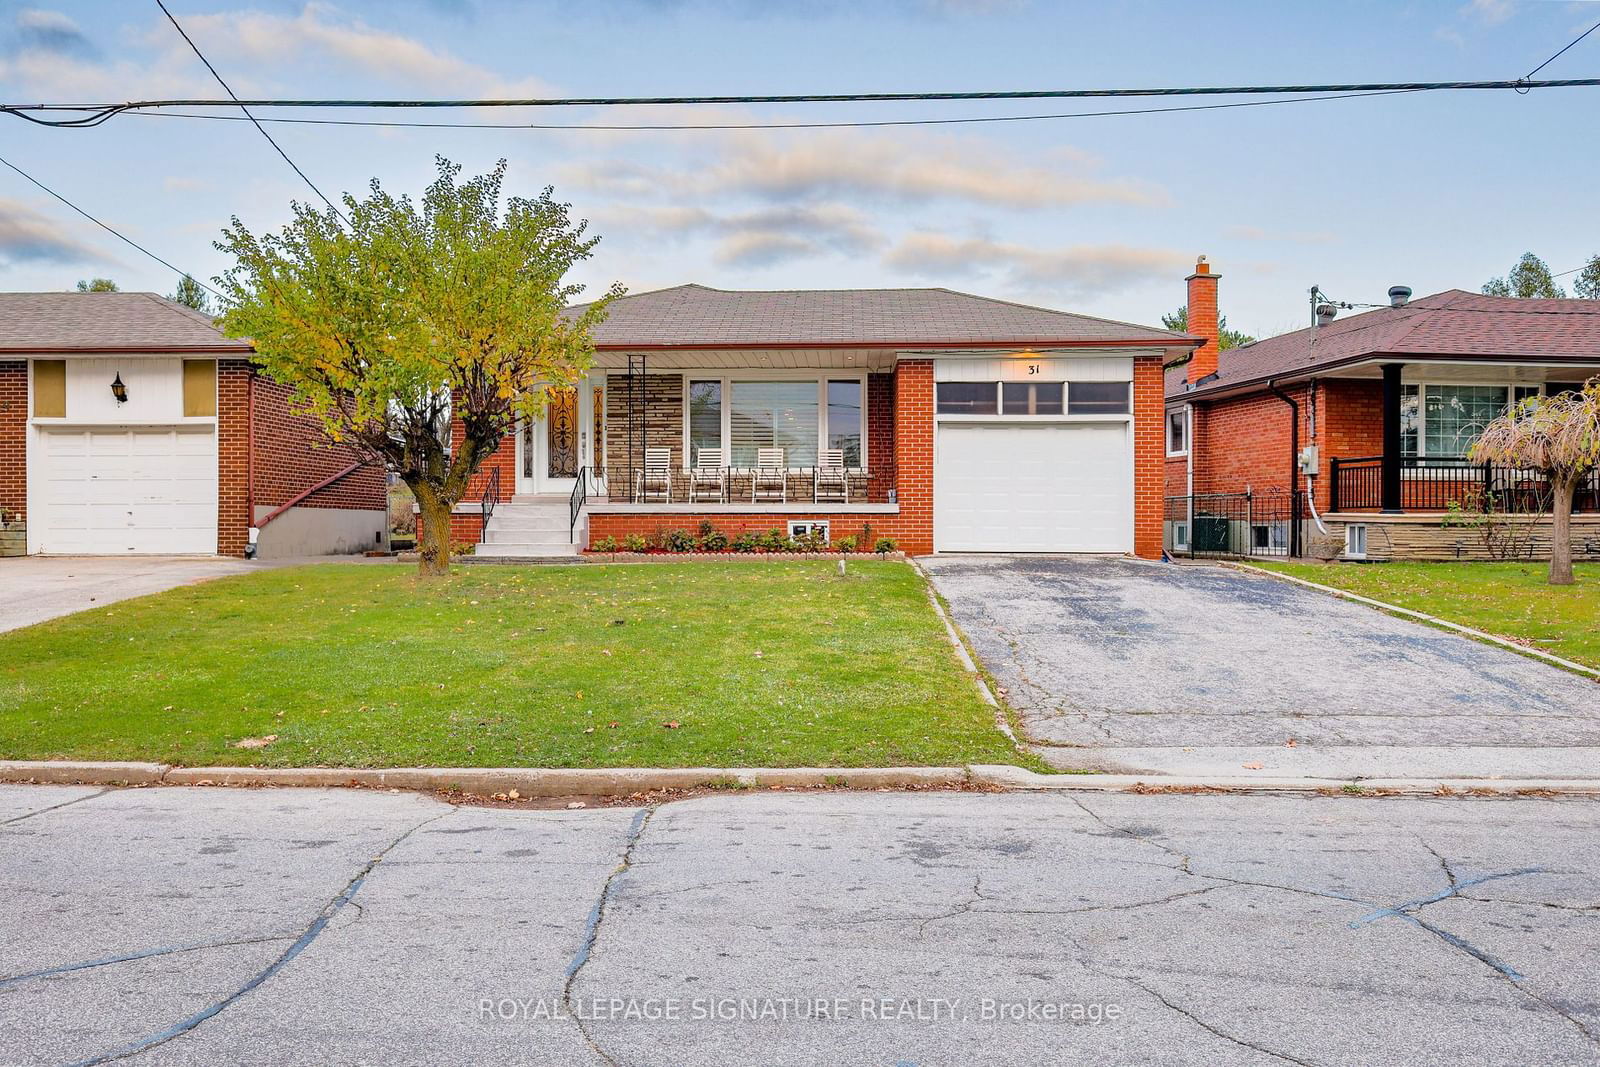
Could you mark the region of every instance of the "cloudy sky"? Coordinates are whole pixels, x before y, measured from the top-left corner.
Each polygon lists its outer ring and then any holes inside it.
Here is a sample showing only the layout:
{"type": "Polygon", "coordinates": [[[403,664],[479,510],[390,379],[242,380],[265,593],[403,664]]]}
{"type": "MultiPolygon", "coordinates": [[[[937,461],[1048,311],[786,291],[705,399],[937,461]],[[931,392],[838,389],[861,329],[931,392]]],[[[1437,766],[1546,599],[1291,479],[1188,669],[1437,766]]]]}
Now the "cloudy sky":
{"type": "MultiPolygon", "coordinates": [[[[1389,284],[1474,289],[1533,249],[1560,272],[1600,251],[1598,89],[1411,95],[1171,114],[864,129],[677,131],[383,129],[273,124],[270,130],[324,191],[362,190],[373,176],[397,192],[422,188],[438,152],[480,171],[507,157],[513,189],[531,194],[550,183],[604,238],[580,280],[646,289],[692,281],[733,289],[937,285],[1147,323],[1182,301],[1182,279],[1200,252],[1224,275],[1222,302],[1231,324],[1263,335],[1303,325],[1311,283],[1347,301],[1381,301],[1389,284]]],[[[1030,0],[587,0],[583,4],[484,0],[261,1],[249,6],[176,0],[169,6],[241,96],[356,96],[713,95],[1517,78],[1600,19],[1600,3],[1563,0],[1119,3],[1030,0]]],[[[208,279],[227,264],[210,244],[230,214],[257,230],[282,224],[289,200],[312,195],[248,123],[127,115],[92,130],[49,130],[4,118],[0,155],[179,266],[208,279]]],[[[151,0],[30,5],[0,2],[0,100],[97,101],[221,94],[151,0]]],[[[0,289],[64,289],[92,273],[132,288],[170,291],[172,275],[0,168],[0,289]]],[[[428,112],[423,120],[584,124],[674,122],[768,123],[1017,115],[1110,109],[1092,101],[428,112]]],[[[1600,75],[1600,32],[1547,68],[1548,78],[1600,75]]]]}

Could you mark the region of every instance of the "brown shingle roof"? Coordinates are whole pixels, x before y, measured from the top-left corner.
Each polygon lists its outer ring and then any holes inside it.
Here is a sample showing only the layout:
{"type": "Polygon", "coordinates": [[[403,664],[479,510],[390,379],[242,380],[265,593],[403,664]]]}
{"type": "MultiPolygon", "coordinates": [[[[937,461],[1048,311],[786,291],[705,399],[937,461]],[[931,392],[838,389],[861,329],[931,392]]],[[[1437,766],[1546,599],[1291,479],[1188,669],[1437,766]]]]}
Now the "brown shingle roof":
{"type": "Polygon", "coordinates": [[[252,351],[248,342],[225,337],[213,324],[210,317],[152,293],[126,292],[48,292],[38,293],[0,292],[0,351],[21,352],[84,351],[252,351]]]}
{"type": "Polygon", "coordinates": [[[623,297],[612,303],[606,320],[595,330],[594,339],[598,348],[836,347],[919,346],[1147,344],[1170,347],[1191,346],[1197,339],[1163,330],[976,296],[942,288],[837,290],[730,291],[691,284],[623,297]]]}
{"type": "MultiPolygon", "coordinates": [[[[1498,358],[1589,363],[1600,361],[1600,301],[1568,299],[1531,299],[1485,296],[1455,289],[1411,301],[1401,308],[1383,308],[1271,338],[1220,353],[1218,375],[1185,395],[1193,396],[1277,377],[1287,377],[1371,358],[1386,357],[1450,359],[1498,358]]],[[[1183,392],[1184,370],[1182,366],[1169,369],[1166,382],[1169,397],[1183,392]]]]}

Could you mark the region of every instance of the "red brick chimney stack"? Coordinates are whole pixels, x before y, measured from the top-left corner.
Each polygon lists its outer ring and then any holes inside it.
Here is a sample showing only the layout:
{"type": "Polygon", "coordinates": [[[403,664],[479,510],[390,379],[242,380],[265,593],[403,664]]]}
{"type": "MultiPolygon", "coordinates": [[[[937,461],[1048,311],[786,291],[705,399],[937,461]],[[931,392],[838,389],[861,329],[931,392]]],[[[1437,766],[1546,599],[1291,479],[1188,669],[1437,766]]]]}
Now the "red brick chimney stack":
{"type": "Polygon", "coordinates": [[[1187,367],[1186,379],[1190,384],[1217,372],[1220,346],[1219,319],[1217,297],[1219,275],[1212,274],[1205,256],[1200,255],[1193,273],[1187,277],[1187,330],[1189,334],[1205,338],[1205,344],[1196,349],[1187,367]]]}

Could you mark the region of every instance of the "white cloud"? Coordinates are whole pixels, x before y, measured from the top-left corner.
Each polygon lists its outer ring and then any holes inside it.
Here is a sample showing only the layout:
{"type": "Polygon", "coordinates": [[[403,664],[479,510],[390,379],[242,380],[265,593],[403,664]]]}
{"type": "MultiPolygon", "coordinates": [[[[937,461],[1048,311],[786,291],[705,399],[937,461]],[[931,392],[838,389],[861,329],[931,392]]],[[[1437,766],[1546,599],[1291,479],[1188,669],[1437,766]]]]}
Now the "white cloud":
{"type": "Polygon", "coordinates": [[[1224,228],[1223,235],[1228,238],[1245,241],[1270,242],[1286,242],[1321,245],[1335,243],[1338,238],[1334,233],[1326,231],[1271,231],[1256,225],[1232,225],[1224,228]]]}
{"type": "Polygon", "coordinates": [[[343,17],[334,7],[321,3],[308,3],[296,16],[285,16],[252,11],[190,16],[183,21],[193,37],[209,55],[212,47],[245,55],[265,65],[275,66],[333,61],[400,84],[449,90],[452,94],[518,97],[546,94],[550,88],[543,82],[533,78],[508,79],[489,69],[434,48],[417,39],[369,25],[358,19],[343,17]]]}
{"type": "Polygon", "coordinates": [[[1035,159],[1011,159],[997,143],[977,138],[899,137],[878,132],[868,135],[840,131],[785,137],[754,131],[728,134],[716,154],[701,151],[677,165],[655,166],[624,160],[607,160],[567,167],[565,180],[596,191],[622,197],[669,196],[705,199],[740,196],[783,202],[841,199],[905,204],[955,200],[1015,209],[1031,209],[1101,203],[1162,207],[1171,200],[1161,187],[1135,179],[1099,179],[1088,175],[1085,157],[1056,153],[1053,167],[1035,159]]]}
{"type": "Polygon", "coordinates": [[[1510,19],[1517,11],[1517,0],[1472,0],[1460,10],[1462,14],[1473,18],[1486,25],[1497,25],[1510,19]]]}
{"type": "Polygon", "coordinates": [[[922,230],[905,237],[883,257],[884,264],[895,271],[932,279],[997,274],[1011,287],[1032,292],[1045,292],[1073,298],[1086,298],[1108,294],[1147,281],[1168,281],[1179,276],[1193,261],[1188,254],[1174,250],[1109,244],[1044,249],[982,237],[961,238],[922,230]]]}
{"type": "Polygon", "coordinates": [[[676,206],[624,206],[605,209],[595,215],[597,232],[682,240],[707,237],[715,241],[712,260],[720,266],[765,267],[788,261],[831,255],[860,255],[880,249],[887,241],[864,214],[841,204],[775,206],[721,214],[701,208],[676,206]]]}
{"type": "Polygon", "coordinates": [[[0,261],[11,263],[31,262],[40,263],[87,263],[108,261],[106,256],[77,237],[61,224],[20,201],[0,197],[0,261]]]}

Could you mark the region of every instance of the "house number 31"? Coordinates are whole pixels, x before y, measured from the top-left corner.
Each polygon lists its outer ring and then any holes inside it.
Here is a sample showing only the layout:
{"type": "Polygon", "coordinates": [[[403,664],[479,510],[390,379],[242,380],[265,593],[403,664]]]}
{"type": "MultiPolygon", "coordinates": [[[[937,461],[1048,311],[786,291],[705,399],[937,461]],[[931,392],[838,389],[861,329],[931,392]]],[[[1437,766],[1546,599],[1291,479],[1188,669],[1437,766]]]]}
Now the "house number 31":
{"type": "Polygon", "coordinates": [[[1040,365],[1036,363],[1028,364],[1028,375],[1036,375],[1040,373],[1040,365]]]}

